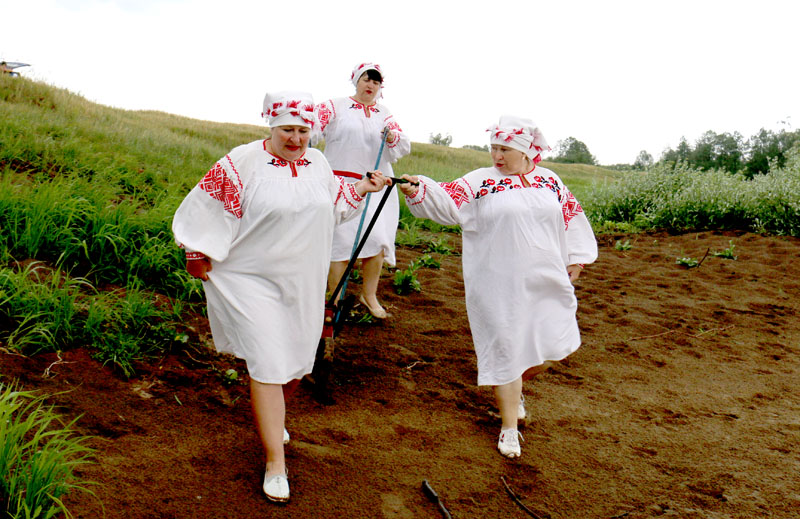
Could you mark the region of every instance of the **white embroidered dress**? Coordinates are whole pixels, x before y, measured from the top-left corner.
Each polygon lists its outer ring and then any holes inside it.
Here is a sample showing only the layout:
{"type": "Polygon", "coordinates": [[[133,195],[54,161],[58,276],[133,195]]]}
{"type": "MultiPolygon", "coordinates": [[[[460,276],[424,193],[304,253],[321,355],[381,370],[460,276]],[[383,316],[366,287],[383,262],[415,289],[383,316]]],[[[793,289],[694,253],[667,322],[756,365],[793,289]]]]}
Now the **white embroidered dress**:
{"type": "Polygon", "coordinates": [[[264,141],[256,141],[236,148],[219,160],[184,200],[174,216],[173,231],[176,241],[190,251],[202,252],[211,259],[212,267],[204,284],[209,320],[216,349],[245,359],[251,378],[262,383],[284,384],[311,372],[323,325],[325,295],[333,229],[338,220],[356,215],[361,200],[351,184],[345,184],[335,177],[321,152],[309,148],[302,158],[290,163],[267,152],[264,141]]]}
{"type": "MultiPolygon", "coordinates": [[[[374,170],[380,147],[383,128],[388,126],[400,137],[392,143],[385,143],[378,169],[386,176],[393,177],[392,163],[410,152],[410,141],[387,108],[379,103],[367,107],[351,98],[337,98],[317,105],[317,113],[325,143],[325,155],[335,173],[350,182],[354,182],[368,171],[374,170]]],[[[392,266],[396,265],[395,252],[395,239],[399,216],[399,195],[391,194],[387,200],[358,258],[374,257],[383,250],[385,262],[392,266]]],[[[332,261],[345,261],[351,258],[355,239],[361,218],[359,216],[336,226],[331,257],[332,261]]],[[[375,212],[387,186],[381,191],[370,195],[361,233],[362,237],[375,212]]]]}
{"type": "Polygon", "coordinates": [[[460,225],[463,233],[463,271],[467,311],[477,357],[478,385],[502,385],[514,381],[528,369],[549,360],[561,360],[580,347],[580,336],[576,319],[577,301],[566,269],[567,265],[591,263],[597,258],[597,246],[592,229],[578,202],[554,172],[538,166],[525,175],[505,175],[494,167],[475,170],[452,182],[442,184],[420,175],[421,185],[415,197],[406,200],[414,216],[428,218],[446,225],[460,225]]]}

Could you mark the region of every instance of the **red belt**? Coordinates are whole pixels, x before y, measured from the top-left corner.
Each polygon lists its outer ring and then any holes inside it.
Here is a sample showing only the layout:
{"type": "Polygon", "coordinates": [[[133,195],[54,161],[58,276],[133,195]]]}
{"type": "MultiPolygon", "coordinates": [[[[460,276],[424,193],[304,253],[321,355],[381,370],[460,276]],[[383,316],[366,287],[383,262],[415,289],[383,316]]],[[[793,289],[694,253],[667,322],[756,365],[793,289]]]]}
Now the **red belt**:
{"type": "Polygon", "coordinates": [[[333,173],[338,176],[359,179],[359,180],[363,178],[363,175],[358,173],[347,171],[337,170],[333,170],[333,173]]]}

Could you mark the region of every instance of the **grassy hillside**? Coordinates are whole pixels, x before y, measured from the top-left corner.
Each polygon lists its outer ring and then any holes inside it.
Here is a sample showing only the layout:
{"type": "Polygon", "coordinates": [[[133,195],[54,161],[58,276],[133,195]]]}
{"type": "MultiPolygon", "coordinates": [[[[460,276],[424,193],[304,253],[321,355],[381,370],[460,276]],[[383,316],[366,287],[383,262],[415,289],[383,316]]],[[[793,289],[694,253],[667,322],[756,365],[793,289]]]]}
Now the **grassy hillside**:
{"type": "MultiPolygon", "coordinates": [[[[0,77],[0,302],[0,345],[28,352],[91,343],[99,357],[128,371],[136,359],[185,339],[188,331],[179,326],[181,312],[202,301],[201,284],[184,273],[182,254],[171,239],[171,218],[182,199],[217,159],[236,146],[268,135],[266,126],[212,123],[153,111],[130,111],[99,105],[68,91],[24,78],[0,77]]],[[[450,180],[490,162],[487,153],[414,143],[412,154],[396,164],[396,173],[423,173],[439,180],[450,180]]],[[[596,179],[607,180],[615,173],[585,166],[551,165],[578,193],[596,179]]]]}
{"type": "MultiPolygon", "coordinates": [[[[129,371],[132,360],[185,339],[189,331],[179,324],[186,307],[202,302],[202,285],[184,272],[182,254],[172,241],[171,219],[180,201],[217,159],[237,145],[264,137],[269,132],[262,126],[213,123],[153,111],[128,111],[95,104],[73,93],[23,78],[0,77],[0,327],[0,346],[26,351],[63,348],[78,344],[92,344],[101,358],[129,371]]],[[[786,166],[750,181],[724,172],[698,172],[682,166],[625,174],[592,166],[542,163],[557,172],[581,201],[597,230],[741,228],[796,235],[800,234],[800,150],[789,155],[786,166]]],[[[452,180],[473,169],[490,165],[489,153],[414,143],[411,154],[395,164],[396,173],[425,174],[439,180],[452,180]]],[[[417,222],[403,206],[401,243],[418,243],[417,222]]]]}

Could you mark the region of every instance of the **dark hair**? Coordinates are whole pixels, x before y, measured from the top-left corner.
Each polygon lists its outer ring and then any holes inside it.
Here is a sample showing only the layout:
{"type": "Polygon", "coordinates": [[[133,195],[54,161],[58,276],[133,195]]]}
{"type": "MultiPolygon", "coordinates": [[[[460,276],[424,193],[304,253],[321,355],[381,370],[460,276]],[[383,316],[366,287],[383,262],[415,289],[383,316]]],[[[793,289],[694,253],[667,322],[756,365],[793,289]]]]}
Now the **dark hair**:
{"type": "Polygon", "coordinates": [[[366,73],[368,79],[372,80],[377,81],[380,83],[384,82],[383,81],[382,75],[377,70],[373,69],[369,69],[366,73]]]}

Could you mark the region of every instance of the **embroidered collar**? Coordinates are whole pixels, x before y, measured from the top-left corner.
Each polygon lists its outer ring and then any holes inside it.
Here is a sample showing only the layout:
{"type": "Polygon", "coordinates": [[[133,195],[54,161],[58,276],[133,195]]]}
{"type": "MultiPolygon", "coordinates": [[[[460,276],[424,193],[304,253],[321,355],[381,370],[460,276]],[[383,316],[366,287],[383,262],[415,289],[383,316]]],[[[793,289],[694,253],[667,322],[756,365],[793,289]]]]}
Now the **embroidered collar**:
{"type": "Polygon", "coordinates": [[[508,175],[497,181],[492,178],[484,179],[482,183],[474,197],[475,199],[479,199],[487,195],[501,192],[510,189],[537,188],[535,189],[548,188],[561,200],[561,187],[556,179],[552,177],[545,178],[539,175],[535,175],[530,183],[526,176],[527,174],[508,175]],[[512,181],[511,176],[519,176],[520,183],[516,184],[512,181]]]}
{"type": "Polygon", "coordinates": [[[311,162],[303,156],[295,161],[288,161],[284,159],[274,155],[270,153],[271,158],[267,164],[277,167],[296,166],[307,166],[311,164],[311,162]]]}
{"type": "Polygon", "coordinates": [[[367,106],[362,103],[351,97],[350,98],[353,102],[349,109],[363,110],[366,117],[370,117],[370,113],[379,113],[380,111],[376,106],[377,103],[367,106]]]}
{"type": "Polygon", "coordinates": [[[305,154],[295,161],[288,161],[266,150],[266,140],[264,140],[263,146],[264,150],[268,155],[270,159],[266,164],[275,167],[284,167],[289,166],[292,172],[292,177],[298,177],[297,167],[305,167],[310,165],[312,162],[305,158],[305,154]]]}

